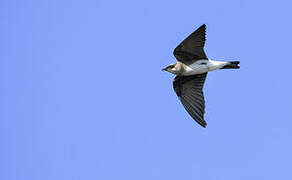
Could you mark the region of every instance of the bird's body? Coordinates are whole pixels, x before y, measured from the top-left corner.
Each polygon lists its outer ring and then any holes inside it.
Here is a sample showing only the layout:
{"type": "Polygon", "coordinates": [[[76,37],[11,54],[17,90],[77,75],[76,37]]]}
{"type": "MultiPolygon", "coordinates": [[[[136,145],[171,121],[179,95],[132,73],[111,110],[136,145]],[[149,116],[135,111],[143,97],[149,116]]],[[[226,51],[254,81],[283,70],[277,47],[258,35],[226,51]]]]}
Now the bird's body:
{"type": "Polygon", "coordinates": [[[204,120],[205,106],[205,102],[203,93],[202,89],[208,72],[213,71],[219,69],[239,69],[239,61],[217,61],[208,59],[204,51],[205,37],[206,26],[205,24],[201,26],[176,47],[174,51],[174,55],[179,62],[170,65],[163,69],[164,70],[176,75],[176,76],[173,82],[173,87],[177,95],[185,108],[192,118],[202,126],[206,128],[206,121],[204,120]]]}
{"type": "MultiPolygon", "coordinates": [[[[204,60],[198,60],[196,61],[191,64],[185,64],[181,62],[179,62],[175,63],[175,69],[179,69],[180,70],[178,74],[176,75],[187,76],[193,75],[197,74],[200,74],[212,71],[218,69],[220,69],[229,64],[230,64],[230,62],[220,61],[215,61],[210,59],[206,60],[202,59],[204,60]]],[[[174,74],[176,74],[175,72],[174,74]]]]}

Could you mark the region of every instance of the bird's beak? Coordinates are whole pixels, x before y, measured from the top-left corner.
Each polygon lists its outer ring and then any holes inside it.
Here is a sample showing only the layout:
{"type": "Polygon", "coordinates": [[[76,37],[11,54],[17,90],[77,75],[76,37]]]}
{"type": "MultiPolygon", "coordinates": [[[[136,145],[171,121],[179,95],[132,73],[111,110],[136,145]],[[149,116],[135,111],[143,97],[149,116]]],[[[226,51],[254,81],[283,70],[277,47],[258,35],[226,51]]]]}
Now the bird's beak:
{"type": "Polygon", "coordinates": [[[167,69],[168,68],[163,68],[162,71],[166,71],[167,69]]]}

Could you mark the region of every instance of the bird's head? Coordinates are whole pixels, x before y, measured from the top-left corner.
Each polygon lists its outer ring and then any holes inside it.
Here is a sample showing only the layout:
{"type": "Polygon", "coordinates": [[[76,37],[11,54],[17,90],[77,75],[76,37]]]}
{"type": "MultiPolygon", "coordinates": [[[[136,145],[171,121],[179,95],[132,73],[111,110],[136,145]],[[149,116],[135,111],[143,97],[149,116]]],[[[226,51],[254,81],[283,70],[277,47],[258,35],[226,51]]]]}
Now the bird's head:
{"type": "Polygon", "coordinates": [[[180,69],[177,65],[177,63],[169,65],[168,66],[162,69],[162,71],[166,71],[171,73],[174,74],[179,74],[180,73],[180,69]]]}

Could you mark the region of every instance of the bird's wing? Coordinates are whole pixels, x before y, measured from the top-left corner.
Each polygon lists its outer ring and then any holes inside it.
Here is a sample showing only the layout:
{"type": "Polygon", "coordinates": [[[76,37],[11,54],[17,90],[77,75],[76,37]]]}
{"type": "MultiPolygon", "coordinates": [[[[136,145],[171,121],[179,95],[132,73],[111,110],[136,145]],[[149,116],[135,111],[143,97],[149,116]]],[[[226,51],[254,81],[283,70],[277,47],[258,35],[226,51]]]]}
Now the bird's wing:
{"type": "Polygon", "coordinates": [[[173,86],[176,93],[184,107],[194,120],[201,125],[201,126],[206,127],[207,124],[204,119],[205,108],[205,104],[203,92],[203,87],[207,74],[208,73],[203,73],[205,74],[201,74],[189,76],[176,76],[173,82],[173,86]]]}
{"type": "Polygon", "coordinates": [[[177,60],[182,62],[184,63],[193,62],[197,60],[206,59],[208,59],[204,51],[206,25],[204,24],[201,26],[184,40],[175,48],[173,53],[177,60]]]}

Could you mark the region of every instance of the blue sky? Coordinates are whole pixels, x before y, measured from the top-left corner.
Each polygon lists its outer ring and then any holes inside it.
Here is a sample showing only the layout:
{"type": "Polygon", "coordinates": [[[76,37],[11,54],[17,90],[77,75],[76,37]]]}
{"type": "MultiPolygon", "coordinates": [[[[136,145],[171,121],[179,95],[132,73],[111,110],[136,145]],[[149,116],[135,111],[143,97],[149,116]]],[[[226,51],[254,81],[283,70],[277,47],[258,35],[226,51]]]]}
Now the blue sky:
{"type": "Polygon", "coordinates": [[[192,1],[188,0],[172,1],[136,1],[132,0],[118,1],[93,0],[71,1],[4,0],[0,2],[1,37],[0,46],[1,111],[0,116],[0,180],[73,180],[160,179],[175,180],[180,179],[225,180],[292,179],[292,165],[291,72],[292,10],[290,1],[209,1],[192,1]],[[241,60],[241,70],[225,70],[209,73],[204,88],[206,103],[206,113],[205,118],[208,123],[207,129],[202,128],[191,119],[178,100],[172,88],[173,75],[165,72],[161,72],[161,68],[176,61],[171,52],[181,41],[203,23],[207,24],[207,40],[205,49],[209,58],[219,60],[241,60]]]}

